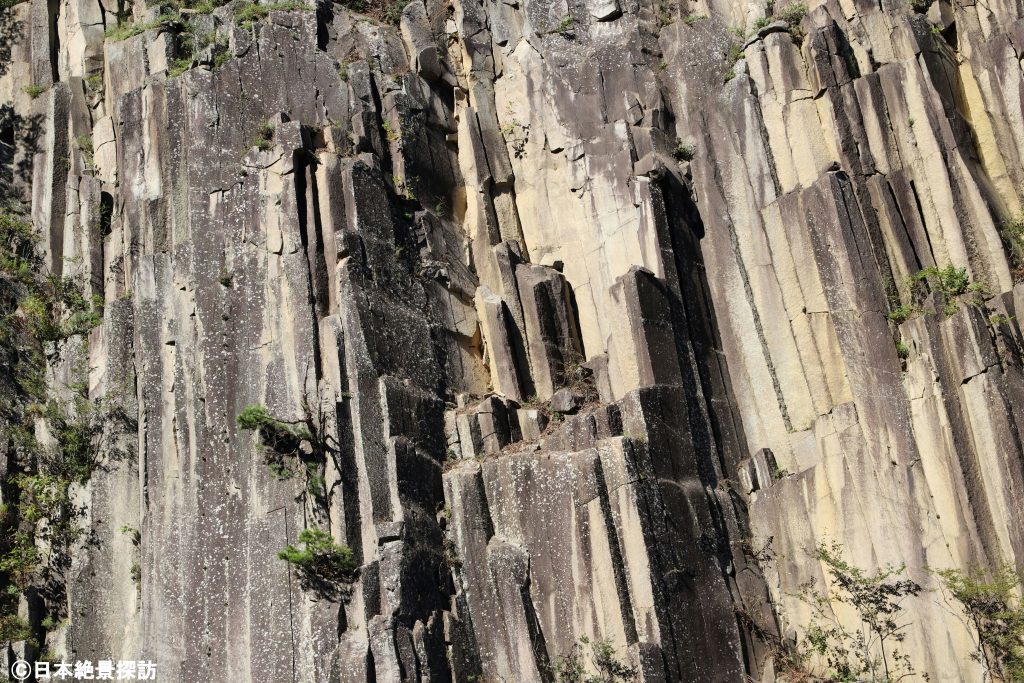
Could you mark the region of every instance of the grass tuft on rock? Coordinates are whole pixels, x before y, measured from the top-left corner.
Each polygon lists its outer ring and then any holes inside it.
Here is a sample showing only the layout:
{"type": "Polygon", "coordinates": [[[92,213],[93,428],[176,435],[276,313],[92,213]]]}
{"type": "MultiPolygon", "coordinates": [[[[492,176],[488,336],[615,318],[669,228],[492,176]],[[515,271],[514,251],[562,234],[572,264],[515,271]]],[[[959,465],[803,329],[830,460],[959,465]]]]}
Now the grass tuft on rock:
{"type": "Polygon", "coordinates": [[[48,86],[46,86],[35,84],[23,86],[22,90],[31,98],[34,99],[40,95],[48,90],[48,86]]]}
{"type": "Polygon", "coordinates": [[[234,10],[234,18],[242,28],[250,29],[257,22],[264,20],[272,11],[313,11],[313,7],[303,2],[292,1],[262,4],[252,2],[241,5],[234,10]]]}
{"type": "Polygon", "coordinates": [[[148,22],[120,22],[115,26],[107,30],[104,35],[108,40],[117,41],[122,41],[150,30],[156,29],[166,24],[176,23],[181,21],[180,15],[175,11],[160,14],[156,19],[148,22]]]}

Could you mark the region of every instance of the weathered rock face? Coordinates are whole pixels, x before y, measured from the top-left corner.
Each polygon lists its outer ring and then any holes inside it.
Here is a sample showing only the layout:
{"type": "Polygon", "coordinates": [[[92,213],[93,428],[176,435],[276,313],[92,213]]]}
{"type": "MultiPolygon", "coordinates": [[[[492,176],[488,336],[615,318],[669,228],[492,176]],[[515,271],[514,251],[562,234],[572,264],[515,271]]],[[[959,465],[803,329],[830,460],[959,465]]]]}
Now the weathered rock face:
{"type": "MultiPolygon", "coordinates": [[[[551,681],[586,640],[607,642],[639,681],[775,679],[777,643],[804,632],[811,616],[798,587],[827,577],[807,549],[832,540],[867,571],[902,562],[911,579],[930,586],[929,568],[1024,564],[1024,435],[1019,238],[1000,225],[1021,210],[1024,146],[1021,7],[1005,1],[979,5],[822,2],[803,15],[761,2],[497,2],[412,0],[395,26],[327,2],[312,8],[201,7],[159,20],[157,7],[119,8],[142,31],[103,35],[118,24],[118,9],[98,2],[30,0],[1,11],[0,189],[29,205],[49,272],[74,277],[105,302],[103,323],[89,335],[89,392],[131,416],[103,436],[99,469],[76,492],[90,540],[75,552],[61,598],[68,620],[50,629],[31,600],[21,608],[53,654],[80,659],[153,659],[164,681],[551,681]],[[324,528],[353,551],[359,578],[339,596],[312,590],[277,553],[307,528],[324,528]],[[249,404],[263,404],[277,420],[308,425],[303,478],[269,471],[256,436],[235,422],[249,404]],[[962,267],[975,289],[925,288],[917,272],[962,267]],[[771,542],[775,561],[754,550],[771,542]]],[[[981,680],[973,633],[950,607],[925,592],[904,602],[907,652],[916,670],[938,680],[981,680]]]]}

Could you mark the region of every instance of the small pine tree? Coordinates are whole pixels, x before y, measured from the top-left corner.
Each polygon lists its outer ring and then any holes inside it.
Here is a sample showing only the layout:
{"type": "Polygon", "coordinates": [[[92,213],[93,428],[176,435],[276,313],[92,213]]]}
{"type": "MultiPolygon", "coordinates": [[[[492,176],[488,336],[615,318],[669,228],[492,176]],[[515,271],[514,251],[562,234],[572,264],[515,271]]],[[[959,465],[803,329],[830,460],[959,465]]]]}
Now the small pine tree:
{"type": "Polygon", "coordinates": [[[317,590],[322,593],[333,593],[340,587],[352,583],[356,577],[356,565],[353,553],[349,547],[337,544],[329,532],[315,528],[306,528],[301,531],[298,540],[302,547],[290,544],[278,553],[278,557],[296,568],[304,587],[317,590]]]}
{"type": "Polygon", "coordinates": [[[273,417],[265,407],[259,404],[249,404],[236,417],[236,423],[241,430],[258,432],[268,467],[278,478],[289,478],[296,473],[291,465],[294,459],[300,457],[300,448],[303,441],[312,442],[313,438],[309,430],[298,423],[288,423],[273,417]]]}

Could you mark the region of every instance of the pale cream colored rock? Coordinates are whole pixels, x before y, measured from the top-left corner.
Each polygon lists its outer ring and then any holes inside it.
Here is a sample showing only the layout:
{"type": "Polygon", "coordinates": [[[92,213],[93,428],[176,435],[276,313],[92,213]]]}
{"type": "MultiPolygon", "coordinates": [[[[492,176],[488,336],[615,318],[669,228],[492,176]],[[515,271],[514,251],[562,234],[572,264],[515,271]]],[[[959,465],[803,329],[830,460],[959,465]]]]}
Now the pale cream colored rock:
{"type": "Polygon", "coordinates": [[[983,166],[997,188],[999,195],[1006,205],[1006,211],[1012,215],[1020,211],[1020,203],[1013,186],[1013,182],[1008,173],[1007,166],[1000,143],[997,139],[991,115],[987,109],[980,87],[969,62],[965,61],[960,64],[959,72],[965,95],[964,104],[971,122],[983,166]]]}
{"type": "Polygon", "coordinates": [[[102,50],[104,27],[101,4],[87,0],[73,0],[63,5],[63,11],[58,14],[56,25],[58,36],[62,47],[59,57],[59,70],[67,76],[86,77],[94,66],[102,64],[102,50]]]}
{"type": "Polygon", "coordinates": [[[495,391],[514,400],[519,400],[523,398],[520,386],[519,372],[515,363],[515,353],[509,327],[515,323],[501,299],[484,286],[477,289],[475,300],[477,315],[485,343],[489,360],[492,384],[495,391]]]}
{"type": "Polygon", "coordinates": [[[830,138],[822,135],[822,127],[830,128],[833,124],[825,109],[823,100],[802,99],[795,101],[788,106],[786,118],[791,149],[793,154],[793,162],[801,185],[808,186],[816,180],[818,171],[839,156],[835,145],[830,138]]]}
{"type": "Polygon", "coordinates": [[[113,122],[110,117],[103,117],[96,122],[93,131],[94,160],[97,177],[108,183],[115,183],[117,178],[117,154],[116,141],[113,122]]]}
{"type": "Polygon", "coordinates": [[[160,34],[153,40],[147,44],[147,51],[148,69],[150,73],[155,73],[166,72],[169,67],[168,55],[173,48],[173,43],[169,34],[165,32],[160,34]]]}

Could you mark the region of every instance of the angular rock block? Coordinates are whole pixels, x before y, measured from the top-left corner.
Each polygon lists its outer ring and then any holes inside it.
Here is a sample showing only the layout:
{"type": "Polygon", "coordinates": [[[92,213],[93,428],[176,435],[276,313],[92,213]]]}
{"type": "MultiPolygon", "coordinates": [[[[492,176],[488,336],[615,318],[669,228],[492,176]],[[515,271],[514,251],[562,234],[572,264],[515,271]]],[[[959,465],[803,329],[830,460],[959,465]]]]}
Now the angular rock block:
{"type": "Polygon", "coordinates": [[[522,303],[525,322],[525,329],[533,382],[538,400],[546,400],[562,385],[568,364],[583,362],[575,313],[573,308],[571,289],[564,276],[552,268],[531,264],[520,263],[516,268],[515,274],[522,303]]]}
{"type": "Polygon", "coordinates": [[[450,450],[456,450],[453,444],[457,443],[457,453],[459,458],[475,458],[498,453],[506,446],[522,439],[516,412],[515,404],[504,400],[496,396],[490,396],[474,406],[458,411],[450,411],[445,419],[449,431],[447,435],[450,450]]]}
{"type": "Polygon", "coordinates": [[[777,465],[774,455],[770,449],[760,449],[750,458],[740,463],[738,475],[744,493],[749,494],[768,487],[773,483],[777,472],[777,465]]]}
{"type": "Polygon", "coordinates": [[[636,446],[620,438],[581,452],[512,455],[478,464],[468,462],[445,474],[446,495],[452,506],[452,533],[460,553],[462,586],[472,620],[485,678],[499,680],[540,681],[540,671],[575,650],[578,633],[611,641],[621,659],[637,638],[656,647],[661,636],[653,609],[650,563],[638,488],[642,486],[634,461],[636,446]]]}
{"type": "Polygon", "coordinates": [[[632,267],[628,273],[617,279],[610,292],[614,303],[615,331],[610,337],[609,369],[613,393],[619,398],[634,389],[658,384],[677,385],[682,382],[668,290],[665,284],[644,268],[632,267]]]}
{"type": "Polygon", "coordinates": [[[511,332],[515,323],[505,303],[485,286],[480,286],[477,291],[475,300],[477,312],[488,354],[493,386],[497,392],[517,401],[523,398],[522,394],[519,369],[516,364],[516,355],[511,332]]]}

